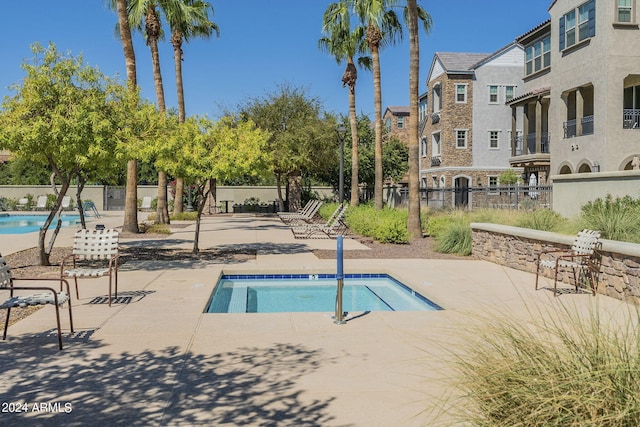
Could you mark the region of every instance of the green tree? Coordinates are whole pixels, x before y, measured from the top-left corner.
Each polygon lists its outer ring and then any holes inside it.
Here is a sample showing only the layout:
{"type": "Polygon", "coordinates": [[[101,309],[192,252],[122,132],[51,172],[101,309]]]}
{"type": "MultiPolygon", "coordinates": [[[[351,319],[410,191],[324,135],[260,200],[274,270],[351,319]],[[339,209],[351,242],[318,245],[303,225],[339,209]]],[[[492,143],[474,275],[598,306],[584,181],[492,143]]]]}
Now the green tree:
{"type": "MultiPolygon", "coordinates": [[[[336,164],[335,147],[335,119],[324,114],[319,100],[308,95],[304,89],[283,83],[277,90],[261,98],[256,98],[246,101],[244,106],[240,107],[241,115],[254,121],[258,127],[269,132],[268,149],[272,156],[272,169],[275,174],[280,210],[284,210],[283,181],[328,168],[336,164]]],[[[287,193],[287,200],[292,201],[287,193]]]]}
{"type": "Polygon", "coordinates": [[[383,209],[383,176],[382,157],[383,153],[382,111],[380,48],[393,43],[402,37],[402,26],[393,8],[397,6],[399,0],[348,0],[358,18],[366,30],[366,38],[371,55],[372,61],[374,91],[375,137],[375,170],[374,203],[377,209],[383,209]]]}
{"type": "Polygon", "coordinates": [[[169,137],[161,146],[156,146],[156,156],[158,165],[174,174],[182,176],[190,183],[194,184],[197,192],[197,214],[193,253],[199,253],[199,238],[201,215],[214,180],[229,180],[248,175],[257,175],[266,171],[269,163],[266,148],[269,133],[257,128],[251,120],[238,121],[227,116],[214,124],[206,118],[198,117],[190,117],[183,123],[175,123],[169,137]]]}
{"type": "Polygon", "coordinates": [[[12,87],[16,95],[5,98],[0,116],[0,148],[9,149],[16,158],[29,161],[36,165],[48,167],[52,173],[51,181],[58,196],[54,205],[39,233],[38,244],[41,265],[49,265],[49,256],[60,226],[60,220],[46,249],[46,234],[55,216],[59,214],[62,200],[74,178],[80,181],[96,176],[97,172],[111,171],[120,159],[113,136],[117,125],[112,106],[108,101],[112,87],[116,87],[95,68],[84,65],[81,57],[76,58],[60,54],[53,44],[46,49],[36,43],[32,48],[34,60],[21,66],[26,74],[21,84],[12,87]],[[60,190],[55,185],[55,179],[60,184],[60,190]]]}
{"type": "MultiPolygon", "coordinates": [[[[135,53],[129,23],[127,9],[127,0],[115,0],[115,7],[118,19],[118,28],[126,65],[126,72],[129,89],[134,93],[137,86],[136,63],[135,53]]],[[[137,159],[130,159],[127,163],[126,185],[125,208],[123,227],[123,232],[138,233],[137,210],[137,159]]]]}
{"type": "Polygon", "coordinates": [[[423,9],[418,6],[416,0],[407,0],[407,6],[405,10],[405,19],[409,28],[410,46],[409,88],[410,110],[410,116],[408,134],[409,180],[409,195],[407,228],[409,239],[422,238],[423,234],[421,225],[420,212],[419,173],[419,109],[418,105],[419,91],[419,42],[418,21],[422,20],[426,33],[431,29],[431,18],[423,9]]]}
{"type": "MultiPolygon", "coordinates": [[[[363,27],[357,27],[352,31],[351,26],[351,18],[349,8],[345,0],[330,4],[323,15],[323,33],[326,35],[319,40],[319,48],[331,54],[339,64],[346,62],[346,67],[342,77],[343,87],[348,86],[350,135],[352,144],[351,151],[351,197],[350,204],[356,207],[359,203],[358,153],[358,134],[356,108],[356,95],[355,91],[358,74],[354,59],[358,55],[362,55],[366,50],[363,27]]],[[[359,65],[368,69],[371,69],[371,57],[361,56],[357,60],[359,65]]]]}
{"type": "MultiPolygon", "coordinates": [[[[193,38],[208,38],[215,33],[219,37],[219,27],[208,17],[215,15],[211,3],[201,0],[163,0],[163,6],[171,31],[171,43],[173,47],[178,107],[178,119],[181,124],[185,121],[186,113],[183,84],[182,62],[184,58],[184,53],[182,47],[184,41],[189,41],[193,38]]],[[[174,202],[174,213],[180,213],[183,209],[183,195],[184,179],[179,176],[176,181],[176,196],[174,202]]]]}

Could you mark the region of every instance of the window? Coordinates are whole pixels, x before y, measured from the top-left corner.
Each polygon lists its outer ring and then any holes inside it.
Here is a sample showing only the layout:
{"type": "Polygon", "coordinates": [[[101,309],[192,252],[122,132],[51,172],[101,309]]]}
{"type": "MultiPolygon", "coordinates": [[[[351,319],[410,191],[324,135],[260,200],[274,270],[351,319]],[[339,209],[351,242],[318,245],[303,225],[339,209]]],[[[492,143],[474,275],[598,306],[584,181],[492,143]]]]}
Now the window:
{"type": "Polygon", "coordinates": [[[550,66],[550,58],[551,42],[550,35],[544,38],[539,40],[528,46],[525,50],[525,72],[527,76],[542,70],[550,66]]]}
{"type": "Polygon", "coordinates": [[[489,175],[488,180],[489,191],[493,193],[497,192],[498,182],[498,176],[490,176],[489,175]]]}
{"type": "Polygon", "coordinates": [[[459,149],[468,147],[467,146],[467,130],[456,130],[456,148],[460,148],[459,149]]]}
{"type": "Polygon", "coordinates": [[[421,156],[425,157],[427,154],[427,139],[428,138],[424,137],[422,138],[421,139],[421,156]]]}
{"type": "Polygon", "coordinates": [[[617,22],[624,23],[632,23],[632,0],[617,0],[617,22]]]}
{"type": "Polygon", "coordinates": [[[491,130],[493,131],[489,131],[489,148],[492,149],[498,149],[499,147],[499,131],[497,131],[491,130]]]}
{"type": "Polygon", "coordinates": [[[434,113],[440,112],[442,107],[441,96],[441,88],[440,83],[437,83],[434,87],[432,92],[433,112],[434,113]]]}
{"type": "Polygon", "coordinates": [[[385,128],[387,132],[390,132],[391,130],[391,118],[387,118],[385,121],[385,128]]]}
{"type": "Polygon", "coordinates": [[[457,84],[455,85],[456,93],[456,103],[466,103],[467,101],[467,85],[465,84],[457,84]]]}
{"type": "Polygon", "coordinates": [[[400,117],[402,116],[398,117],[397,118],[397,128],[399,129],[403,129],[404,127],[404,117],[400,117]]]}
{"type": "Polygon", "coordinates": [[[561,51],[574,45],[579,42],[595,36],[595,0],[590,0],[565,14],[561,19],[560,17],[559,28],[560,35],[559,40],[559,47],[561,51]]]}
{"type": "Polygon", "coordinates": [[[498,89],[499,89],[497,85],[490,85],[489,88],[489,103],[492,104],[497,104],[499,100],[498,97],[498,89]]]}
{"type": "Polygon", "coordinates": [[[441,154],[440,137],[440,133],[438,132],[433,134],[432,135],[432,155],[434,156],[438,156],[441,154]]]}
{"type": "Polygon", "coordinates": [[[515,96],[515,86],[505,86],[505,101],[508,102],[512,100],[515,96]]]}

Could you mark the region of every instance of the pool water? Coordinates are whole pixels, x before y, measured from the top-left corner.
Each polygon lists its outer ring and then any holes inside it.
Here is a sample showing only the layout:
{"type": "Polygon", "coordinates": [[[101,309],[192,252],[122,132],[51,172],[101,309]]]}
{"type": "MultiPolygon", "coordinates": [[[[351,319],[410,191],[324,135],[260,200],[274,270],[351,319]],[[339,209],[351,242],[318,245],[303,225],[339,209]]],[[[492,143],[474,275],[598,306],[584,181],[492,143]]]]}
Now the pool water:
{"type": "MultiPolygon", "coordinates": [[[[281,274],[279,275],[223,275],[215,288],[205,311],[209,313],[264,313],[287,312],[335,312],[337,281],[334,274],[281,274]]],[[[403,311],[442,310],[439,306],[387,274],[345,274],[343,293],[343,311],[348,312],[375,311],[403,311]]]]}
{"type": "MultiPolygon", "coordinates": [[[[4,216],[0,216],[0,234],[23,234],[41,230],[40,229],[46,220],[47,215],[6,215],[4,216]]],[[[62,227],[76,225],[79,221],[79,215],[64,215],[61,217],[62,223],[62,227]]],[[[54,229],[57,223],[57,218],[54,218],[50,227],[54,229]]]]}

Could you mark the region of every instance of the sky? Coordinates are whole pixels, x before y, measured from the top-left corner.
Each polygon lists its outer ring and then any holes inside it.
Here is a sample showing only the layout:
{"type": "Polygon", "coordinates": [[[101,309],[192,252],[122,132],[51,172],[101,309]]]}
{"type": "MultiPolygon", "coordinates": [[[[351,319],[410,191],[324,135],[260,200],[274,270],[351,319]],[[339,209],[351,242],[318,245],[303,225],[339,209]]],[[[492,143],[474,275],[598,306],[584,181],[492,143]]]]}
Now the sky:
{"type": "MultiPolygon", "coordinates": [[[[348,113],[348,93],[340,81],[344,67],[318,48],[318,40],[321,36],[323,12],[331,2],[326,0],[209,0],[214,8],[213,20],[220,28],[220,38],[195,39],[183,46],[184,53],[183,72],[187,115],[206,115],[216,120],[225,111],[233,111],[251,98],[260,98],[277,91],[280,86],[287,84],[304,89],[310,97],[317,98],[328,112],[343,114],[348,113]]],[[[36,41],[45,46],[51,42],[61,51],[77,56],[81,54],[88,65],[97,66],[103,74],[125,80],[126,74],[122,47],[115,33],[116,14],[107,7],[107,0],[47,0],[13,1],[4,0],[0,13],[0,23],[4,36],[0,38],[0,99],[15,93],[8,88],[25,77],[20,64],[33,57],[29,46],[36,41]]],[[[549,18],[548,9],[552,0],[463,0],[451,1],[417,0],[429,12],[433,21],[431,34],[420,34],[420,92],[426,91],[426,79],[435,52],[461,52],[492,53],[511,43],[515,39],[549,18]]],[[[408,34],[406,30],[403,41],[381,51],[382,107],[408,105],[408,71],[409,57],[408,34]]],[[[138,82],[144,97],[155,102],[150,53],[141,34],[134,33],[138,82]]],[[[177,108],[177,101],[172,47],[168,37],[160,45],[160,57],[167,108],[177,108]]],[[[357,112],[373,118],[373,83],[371,73],[360,69],[356,92],[357,112]]]]}

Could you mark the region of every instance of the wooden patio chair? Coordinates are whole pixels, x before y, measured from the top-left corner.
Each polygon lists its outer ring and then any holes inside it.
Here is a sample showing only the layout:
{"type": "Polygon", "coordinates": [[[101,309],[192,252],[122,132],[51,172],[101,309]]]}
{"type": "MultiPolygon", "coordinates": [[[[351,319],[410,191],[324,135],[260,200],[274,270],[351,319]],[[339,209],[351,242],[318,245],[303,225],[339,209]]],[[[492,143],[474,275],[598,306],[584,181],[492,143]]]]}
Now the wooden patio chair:
{"type": "Polygon", "coordinates": [[[77,231],[74,237],[72,254],[64,258],[61,264],[60,278],[74,278],[76,290],[76,297],[79,298],[78,285],[78,278],[93,278],[109,276],[109,287],[108,302],[110,307],[112,302],[112,282],[116,284],[113,294],[117,299],[118,275],[118,265],[119,253],[118,249],[119,235],[117,231],[112,229],[102,229],[92,230],[82,229],[77,231]]]}
{"type": "Polygon", "coordinates": [[[539,252],[537,259],[536,278],[536,291],[538,288],[540,266],[554,269],[554,296],[557,296],[557,287],[558,273],[559,269],[572,269],[576,291],[578,290],[580,273],[586,271],[588,274],[587,278],[593,294],[596,295],[597,267],[594,257],[596,248],[599,242],[600,235],[600,231],[584,229],[578,233],[574,242],[569,250],[558,249],[539,252]],[[544,259],[542,258],[550,254],[548,258],[544,259]]]}
{"type": "Polygon", "coordinates": [[[0,304],[0,308],[7,310],[4,328],[3,340],[6,340],[11,310],[17,308],[25,308],[29,306],[35,306],[51,304],[55,307],[57,330],[59,349],[63,350],[60,316],[60,307],[67,302],[69,314],[70,334],[74,333],[73,327],[71,302],[70,295],[69,284],[67,280],[62,279],[62,283],[66,286],[66,291],[57,292],[53,288],[42,286],[16,286],[15,281],[39,281],[37,282],[51,281],[60,282],[59,278],[14,278],[8,265],[0,253],[0,290],[9,290],[9,299],[0,304]],[[25,295],[19,295],[14,292],[24,290],[38,290],[47,292],[25,295]]]}

